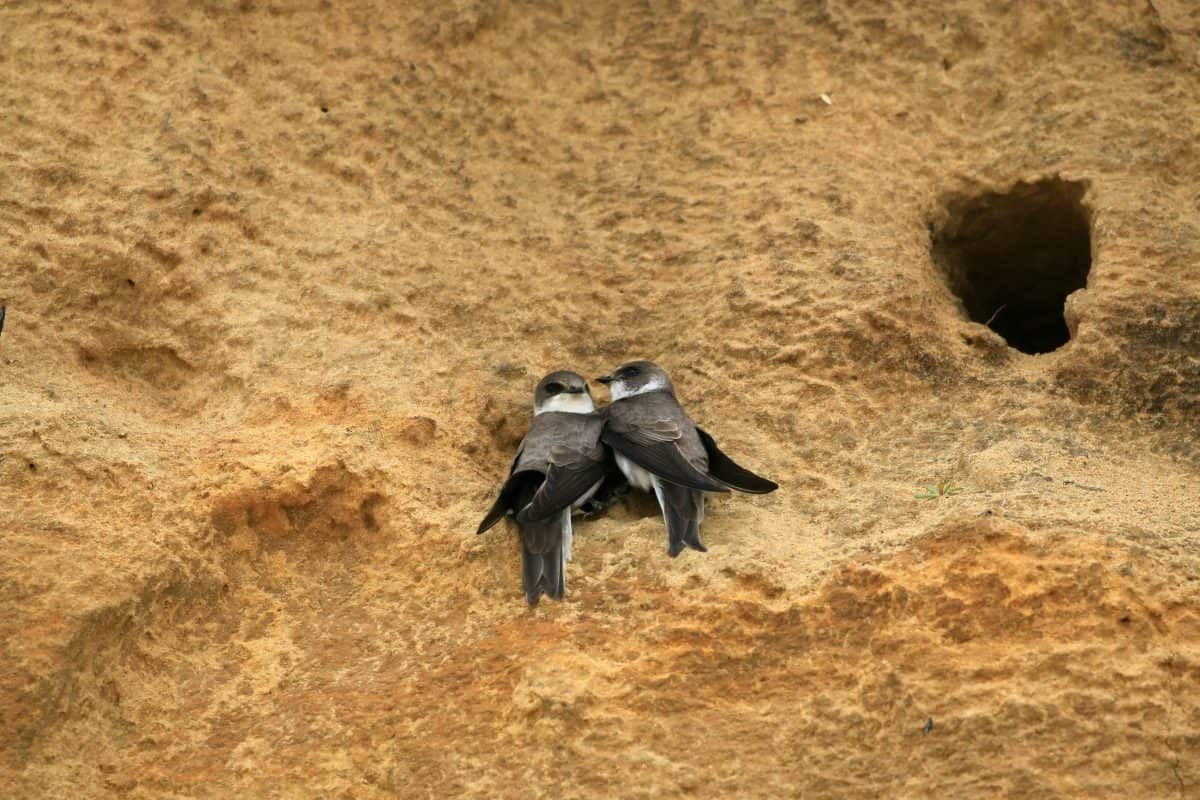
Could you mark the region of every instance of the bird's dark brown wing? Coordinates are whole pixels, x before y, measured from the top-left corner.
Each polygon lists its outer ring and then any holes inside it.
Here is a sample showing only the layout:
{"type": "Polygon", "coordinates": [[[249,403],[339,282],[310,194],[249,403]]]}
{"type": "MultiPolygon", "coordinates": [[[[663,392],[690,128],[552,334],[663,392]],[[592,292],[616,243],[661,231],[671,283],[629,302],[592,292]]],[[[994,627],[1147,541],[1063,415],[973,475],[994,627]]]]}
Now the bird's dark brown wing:
{"type": "Polygon", "coordinates": [[[578,455],[564,456],[565,463],[555,463],[554,459],[556,454],[552,454],[552,459],[544,480],[529,504],[518,511],[517,521],[523,524],[528,521],[544,520],[570,506],[596,484],[604,478],[605,472],[603,459],[586,458],[582,460],[574,460],[578,455]]]}
{"type": "Polygon", "coordinates": [[[615,451],[660,478],[674,484],[697,490],[716,492],[728,492],[727,487],[711,478],[691,463],[680,450],[680,441],[684,432],[677,422],[663,415],[650,418],[638,413],[635,406],[619,408],[613,403],[600,439],[615,451]]]}
{"type": "MultiPolygon", "coordinates": [[[[514,471],[523,453],[525,442],[522,441],[510,465],[509,476],[501,490],[495,502],[477,529],[477,535],[484,533],[496,524],[511,510],[515,512],[514,501],[519,485],[514,483],[514,471]]],[[[524,477],[521,482],[528,481],[524,477]]]]}
{"type": "Polygon", "coordinates": [[[496,524],[507,514],[510,509],[510,504],[509,499],[503,489],[502,490],[490,510],[477,528],[477,535],[485,532],[491,528],[496,524]]]}
{"type": "Polygon", "coordinates": [[[543,480],[543,474],[530,471],[523,471],[511,475],[502,488],[498,497],[490,510],[478,527],[477,534],[482,534],[495,525],[509,512],[516,514],[528,500],[534,496],[543,480]]]}
{"type": "Polygon", "coordinates": [[[778,484],[755,474],[737,464],[719,449],[714,440],[707,432],[697,427],[696,431],[708,455],[708,471],[710,475],[733,488],[746,493],[763,494],[771,492],[778,488],[778,484]]]}

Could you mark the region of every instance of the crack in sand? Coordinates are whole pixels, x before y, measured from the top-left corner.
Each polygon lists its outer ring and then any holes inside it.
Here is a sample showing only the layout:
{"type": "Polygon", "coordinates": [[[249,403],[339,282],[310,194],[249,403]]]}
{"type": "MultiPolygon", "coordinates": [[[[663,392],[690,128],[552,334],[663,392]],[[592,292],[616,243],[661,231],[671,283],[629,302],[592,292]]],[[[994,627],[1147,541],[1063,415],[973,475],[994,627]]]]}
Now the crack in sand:
{"type": "MultiPolygon", "coordinates": [[[[1171,764],[1173,774],[1179,786],[1180,798],[1186,798],[1186,787],[1180,770],[1181,756],[1177,748],[1172,745],[1173,732],[1173,719],[1176,708],[1175,691],[1175,680],[1172,674],[1171,686],[1167,696],[1168,698],[1166,712],[1166,732],[1164,743],[1169,751],[1173,754],[1174,758],[1171,764]]],[[[1177,651],[1171,651],[1168,664],[1172,671],[1179,658],[1177,651]]]]}

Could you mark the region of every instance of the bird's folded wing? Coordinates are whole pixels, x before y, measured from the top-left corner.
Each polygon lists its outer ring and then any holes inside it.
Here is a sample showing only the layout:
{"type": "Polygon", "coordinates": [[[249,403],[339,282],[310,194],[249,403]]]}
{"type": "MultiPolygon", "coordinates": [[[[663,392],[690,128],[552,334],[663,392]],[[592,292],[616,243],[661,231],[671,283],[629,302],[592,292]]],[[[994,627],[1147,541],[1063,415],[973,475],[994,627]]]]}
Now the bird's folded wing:
{"type": "Polygon", "coordinates": [[[701,491],[724,492],[729,490],[692,465],[680,451],[677,443],[683,434],[677,424],[668,419],[660,419],[632,426],[614,414],[604,429],[600,439],[615,451],[656,476],[673,484],[701,491]]]}
{"type": "Polygon", "coordinates": [[[494,504],[489,511],[477,529],[477,534],[481,534],[487,531],[503,518],[510,508],[509,497],[503,488],[494,504]]]}
{"type": "Polygon", "coordinates": [[[524,441],[521,442],[510,466],[509,477],[499,494],[495,502],[477,529],[477,535],[487,531],[503,518],[512,506],[515,487],[512,479],[514,471],[524,449],[524,441]]]}
{"type": "Polygon", "coordinates": [[[576,452],[557,450],[552,451],[550,464],[545,474],[545,479],[528,505],[519,511],[517,518],[519,522],[542,520],[555,514],[570,506],[603,478],[605,474],[603,458],[582,457],[576,452]]]}
{"type": "Polygon", "coordinates": [[[743,492],[761,494],[772,492],[778,488],[778,484],[755,474],[737,464],[719,449],[714,440],[707,432],[697,427],[696,430],[707,453],[709,464],[709,474],[724,483],[743,492]]]}

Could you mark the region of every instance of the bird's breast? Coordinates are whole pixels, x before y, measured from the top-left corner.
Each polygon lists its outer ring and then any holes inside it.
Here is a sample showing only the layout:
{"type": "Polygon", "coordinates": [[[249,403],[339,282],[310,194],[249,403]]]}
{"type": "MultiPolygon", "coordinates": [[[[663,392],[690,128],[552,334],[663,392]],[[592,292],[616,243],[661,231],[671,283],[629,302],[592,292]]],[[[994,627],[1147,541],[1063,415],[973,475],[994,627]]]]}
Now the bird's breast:
{"type": "Polygon", "coordinates": [[[614,453],[618,466],[631,485],[641,490],[649,492],[653,490],[653,475],[646,470],[619,453],[614,453]]]}

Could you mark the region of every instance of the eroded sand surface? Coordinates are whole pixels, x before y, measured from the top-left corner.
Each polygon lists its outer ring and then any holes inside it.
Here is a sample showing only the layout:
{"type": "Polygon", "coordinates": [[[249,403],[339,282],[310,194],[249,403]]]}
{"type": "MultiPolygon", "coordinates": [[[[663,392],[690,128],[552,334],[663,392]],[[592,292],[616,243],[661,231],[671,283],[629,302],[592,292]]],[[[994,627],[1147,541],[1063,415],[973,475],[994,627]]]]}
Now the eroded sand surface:
{"type": "Polygon", "coordinates": [[[1198,797],[1200,783],[1200,14],[1191,2],[1022,4],[870,2],[514,5],[486,2],[353,10],[334,4],[7,4],[0,13],[0,301],[10,309],[0,345],[0,780],[6,797],[1198,797]],[[595,376],[636,355],[670,368],[687,407],[735,457],[783,485],[772,496],[716,498],[704,528],[710,552],[669,559],[654,504],[638,499],[578,528],[567,603],[525,608],[512,528],[473,536],[525,425],[533,382],[561,365],[595,376]],[[1024,356],[966,317],[931,258],[931,238],[957,198],[1056,176],[1087,183],[1093,264],[1071,344],[1046,356],[1024,356]],[[913,499],[920,485],[946,478],[965,491],[933,502],[913,499]]]}

